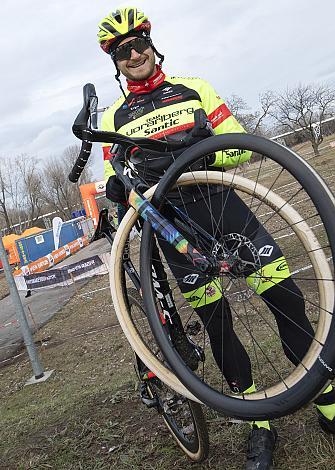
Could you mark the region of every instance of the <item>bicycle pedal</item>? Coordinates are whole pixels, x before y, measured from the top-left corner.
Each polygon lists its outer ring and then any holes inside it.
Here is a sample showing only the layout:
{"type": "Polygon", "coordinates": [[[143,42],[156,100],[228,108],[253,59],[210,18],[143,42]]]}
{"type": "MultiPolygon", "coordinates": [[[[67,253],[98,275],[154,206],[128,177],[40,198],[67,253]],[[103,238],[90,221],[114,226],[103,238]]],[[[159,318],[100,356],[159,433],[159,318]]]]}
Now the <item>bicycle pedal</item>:
{"type": "Polygon", "coordinates": [[[158,409],[159,405],[159,402],[157,397],[151,397],[148,392],[147,385],[147,384],[142,382],[140,385],[140,396],[142,403],[146,405],[148,408],[152,408],[154,407],[158,409]]]}

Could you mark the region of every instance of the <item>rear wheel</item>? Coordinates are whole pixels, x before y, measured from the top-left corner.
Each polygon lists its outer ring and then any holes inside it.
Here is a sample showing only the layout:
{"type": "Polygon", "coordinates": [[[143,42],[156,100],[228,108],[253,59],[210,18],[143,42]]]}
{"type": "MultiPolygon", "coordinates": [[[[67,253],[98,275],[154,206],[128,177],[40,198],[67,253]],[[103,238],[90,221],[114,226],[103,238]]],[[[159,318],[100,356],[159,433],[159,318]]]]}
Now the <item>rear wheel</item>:
{"type": "MultiPolygon", "coordinates": [[[[182,451],[192,460],[196,462],[200,462],[207,458],[209,449],[209,442],[206,421],[200,405],[192,401],[177,393],[156,377],[145,380],[145,384],[148,394],[155,404],[156,409],[162,417],[169,431],[182,451]]],[[[134,289],[130,288],[127,292],[129,304],[130,315],[134,323],[138,323],[139,319],[143,320],[145,317],[145,312],[143,302],[138,292],[134,289]]],[[[159,355],[159,351],[156,348],[156,354],[159,355]]]]}
{"type": "MultiPolygon", "coordinates": [[[[197,397],[212,408],[243,419],[268,419],[282,416],[296,410],[314,398],[334,377],[335,355],[334,294],[333,262],[335,242],[334,217],[334,199],[326,184],[304,160],[289,150],[273,142],[253,136],[235,134],[209,138],[184,153],[166,173],[160,182],[153,198],[153,204],[165,214],[170,214],[170,203],[175,201],[177,191],[181,202],[182,220],[179,224],[179,230],[200,252],[217,260],[233,260],[231,271],[213,275],[199,273],[192,266],[186,267],[188,274],[178,275],[185,262],[185,258],[166,261],[164,248],[160,258],[170,269],[171,288],[186,330],[198,307],[204,327],[197,337],[198,344],[206,353],[206,362],[196,373],[191,371],[180,357],[161,326],[151,271],[153,230],[148,223],[144,225],[141,244],[141,279],[146,309],[155,338],[169,363],[182,383],[197,397]],[[263,156],[250,166],[247,179],[237,174],[237,169],[227,173],[208,171],[203,156],[228,148],[249,149],[263,156]],[[243,377],[245,366],[250,368],[257,390],[252,387],[245,394],[246,389],[228,387],[225,380],[228,363],[234,364],[237,376],[243,377]],[[242,201],[250,214],[238,231],[229,229],[231,221],[239,217],[238,213],[228,211],[228,199],[233,195],[242,201]],[[219,294],[221,305],[205,321],[200,308],[202,300],[219,294]],[[202,202],[200,214],[192,212],[188,192],[182,189],[187,185],[202,202]],[[212,241],[203,241],[195,224],[201,225],[206,218],[210,227],[206,229],[212,237],[212,241]],[[228,327],[230,333],[224,342],[221,358],[213,348],[213,337],[223,339],[228,327]],[[250,227],[257,221],[272,237],[269,244],[266,232],[259,231],[258,241],[250,227]],[[268,271],[266,260],[278,248],[279,257],[270,263],[272,271],[268,271]],[[208,287],[192,291],[192,284],[203,275],[203,285],[208,287]],[[190,165],[197,165],[202,159],[204,171],[190,172],[190,165]],[[183,282],[190,284],[188,295],[182,295],[183,282]],[[295,346],[299,336],[303,336],[300,352],[295,346]],[[229,361],[223,349],[230,343],[229,361]],[[222,195],[221,205],[211,203],[222,195]],[[217,318],[215,326],[211,327],[212,316],[217,318]],[[271,284],[265,291],[262,284],[271,284]],[[287,297],[290,303],[285,305],[287,297]]],[[[172,224],[176,224],[176,218],[171,217],[172,224]]]]}

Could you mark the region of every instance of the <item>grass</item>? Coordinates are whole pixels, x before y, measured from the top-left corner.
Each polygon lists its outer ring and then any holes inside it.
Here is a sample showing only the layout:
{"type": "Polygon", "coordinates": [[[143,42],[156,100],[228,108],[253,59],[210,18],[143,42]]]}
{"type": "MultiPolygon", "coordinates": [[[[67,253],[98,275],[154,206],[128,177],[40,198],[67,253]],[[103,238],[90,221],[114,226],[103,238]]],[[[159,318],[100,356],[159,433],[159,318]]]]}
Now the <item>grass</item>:
{"type": "MultiPolygon", "coordinates": [[[[209,459],[203,464],[191,464],[178,449],[159,416],[152,410],[147,410],[138,400],[137,382],[133,367],[132,352],[117,323],[108,288],[97,293],[89,292],[108,286],[108,278],[104,276],[93,279],[81,289],[58,314],[34,335],[39,344],[39,352],[45,369],[54,369],[52,376],[44,383],[32,386],[23,386],[32,373],[30,364],[26,356],[0,370],[0,469],[18,470],[38,469],[72,470],[83,469],[95,470],[117,468],[122,470],[131,469],[214,469],[238,470],[244,467],[246,443],[249,428],[247,424],[234,424],[210,409],[206,411],[211,447],[209,459]]],[[[322,468],[334,469],[335,439],[331,436],[327,436],[319,429],[315,411],[311,405],[299,412],[274,422],[279,432],[279,442],[275,455],[276,470],[312,470],[322,468]]],[[[327,177],[333,176],[334,153],[327,150],[317,159],[312,159],[312,163],[327,177]]]]}

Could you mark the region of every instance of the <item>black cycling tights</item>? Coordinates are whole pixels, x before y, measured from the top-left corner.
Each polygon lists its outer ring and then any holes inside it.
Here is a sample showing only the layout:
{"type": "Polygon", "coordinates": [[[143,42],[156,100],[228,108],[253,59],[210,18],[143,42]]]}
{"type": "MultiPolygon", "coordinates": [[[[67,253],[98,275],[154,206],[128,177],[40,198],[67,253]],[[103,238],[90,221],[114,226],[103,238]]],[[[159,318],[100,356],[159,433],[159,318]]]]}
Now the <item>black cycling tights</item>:
{"type": "MultiPolygon", "coordinates": [[[[267,264],[283,256],[279,247],[270,235],[240,198],[232,191],[227,191],[210,195],[210,201],[200,200],[180,208],[205,230],[217,238],[230,234],[241,234],[253,243],[254,247],[260,252],[266,246],[271,248],[271,256],[262,257],[262,265],[267,264]]],[[[216,301],[195,309],[204,324],[209,336],[214,357],[218,365],[231,388],[236,391],[244,391],[252,385],[251,368],[249,357],[234,331],[231,311],[227,300],[222,298],[216,301]]],[[[308,349],[314,333],[305,312],[304,300],[300,290],[290,277],[264,291],[261,296],[275,317],[284,351],[289,360],[295,364],[299,363],[308,349]]],[[[187,293],[196,289],[207,282],[204,277],[185,261],[185,257],[179,253],[163,239],[158,237],[159,244],[182,292],[187,293]],[[193,273],[191,281],[189,275],[193,273]]],[[[168,218],[171,214],[168,207],[164,210],[168,218]]]]}
{"type": "MultiPolygon", "coordinates": [[[[247,390],[253,383],[250,360],[248,355],[235,332],[233,326],[231,310],[226,299],[222,298],[219,301],[194,309],[200,317],[208,333],[214,358],[230,387],[233,391],[240,392],[247,390]]],[[[284,352],[290,361],[296,365],[301,361],[308,349],[314,334],[313,330],[305,313],[304,301],[301,292],[291,278],[287,278],[280,283],[265,291],[261,296],[275,316],[284,352]]]]}

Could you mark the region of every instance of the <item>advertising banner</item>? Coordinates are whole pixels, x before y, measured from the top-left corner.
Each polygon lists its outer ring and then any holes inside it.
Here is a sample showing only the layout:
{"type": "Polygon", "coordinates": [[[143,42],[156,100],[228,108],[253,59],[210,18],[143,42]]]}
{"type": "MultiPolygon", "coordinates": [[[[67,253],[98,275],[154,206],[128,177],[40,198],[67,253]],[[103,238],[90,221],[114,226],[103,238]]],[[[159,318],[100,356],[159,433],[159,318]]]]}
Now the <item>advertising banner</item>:
{"type": "Polygon", "coordinates": [[[53,233],[55,249],[56,251],[59,247],[59,244],[61,228],[62,228],[63,220],[59,217],[54,217],[52,221],[53,233]]]}
{"type": "Polygon", "coordinates": [[[19,290],[35,290],[41,288],[50,288],[66,286],[85,278],[108,273],[107,262],[108,264],[107,258],[97,255],[90,257],[68,265],[57,269],[51,269],[41,272],[32,272],[27,270],[25,275],[16,276],[15,279],[17,286],[19,290]]]}
{"type": "Polygon", "coordinates": [[[72,279],[66,269],[56,269],[50,270],[40,273],[31,274],[25,277],[26,287],[30,290],[38,288],[47,287],[51,287],[66,286],[73,283],[72,279]]]}

